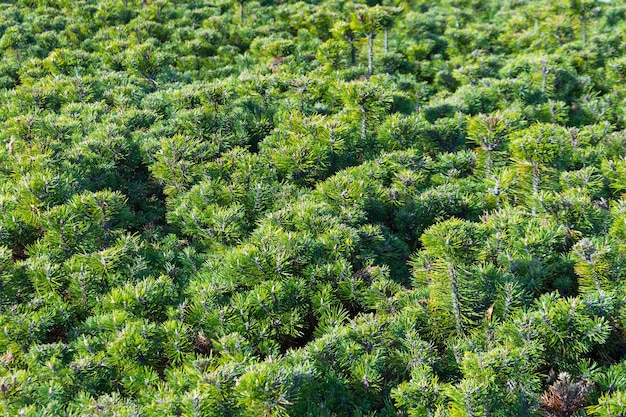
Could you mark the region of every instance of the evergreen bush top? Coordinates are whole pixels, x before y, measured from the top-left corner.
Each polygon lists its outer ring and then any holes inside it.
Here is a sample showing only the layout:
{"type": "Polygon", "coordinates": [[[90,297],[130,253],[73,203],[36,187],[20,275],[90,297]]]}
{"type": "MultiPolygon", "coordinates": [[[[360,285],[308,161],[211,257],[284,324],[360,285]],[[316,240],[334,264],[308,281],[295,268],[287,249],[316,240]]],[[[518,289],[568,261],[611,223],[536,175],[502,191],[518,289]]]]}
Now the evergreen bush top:
{"type": "Polygon", "coordinates": [[[519,416],[626,416],[626,6],[617,0],[448,0],[436,2],[424,0],[259,0],[0,0],[0,414],[8,416],[388,416],[472,417],[519,416]]]}

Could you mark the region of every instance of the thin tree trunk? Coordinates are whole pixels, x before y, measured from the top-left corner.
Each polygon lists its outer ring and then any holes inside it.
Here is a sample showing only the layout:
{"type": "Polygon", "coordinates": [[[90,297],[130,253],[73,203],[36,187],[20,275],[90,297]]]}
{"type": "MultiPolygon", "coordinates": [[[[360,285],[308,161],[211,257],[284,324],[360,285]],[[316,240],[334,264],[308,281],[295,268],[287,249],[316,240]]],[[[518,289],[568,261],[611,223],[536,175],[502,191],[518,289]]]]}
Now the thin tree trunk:
{"type": "Polygon", "coordinates": [[[486,158],[485,177],[485,178],[489,178],[491,174],[492,166],[493,162],[492,161],[492,154],[491,156],[492,151],[489,150],[485,153],[487,153],[486,158]]]}
{"type": "Polygon", "coordinates": [[[331,172],[334,172],[336,168],[336,156],[334,147],[335,141],[335,130],[332,126],[330,127],[329,128],[329,133],[330,155],[330,168],[331,172]]]}
{"type": "Polygon", "coordinates": [[[362,118],[361,119],[361,138],[364,144],[367,137],[367,121],[366,112],[365,108],[361,107],[360,109],[362,118]]]}
{"type": "Polygon", "coordinates": [[[367,37],[368,41],[368,74],[371,75],[373,74],[373,34],[369,34],[367,37]]]}
{"type": "MultiPolygon", "coordinates": [[[[540,177],[538,168],[535,166],[533,166],[532,181],[532,187],[533,199],[537,199],[539,193],[540,187],[540,177]]],[[[533,206],[532,212],[533,216],[536,215],[536,206],[534,203],[533,206]]]]}
{"type": "Polygon", "coordinates": [[[460,337],[464,335],[464,331],[462,322],[460,306],[460,299],[458,287],[457,274],[454,267],[451,263],[449,266],[449,272],[451,283],[451,288],[452,304],[455,323],[457,334],[460,337]]]}
{"type": "Polygon", "coordinates": [[[469,417],[475,417],[471,400],[469,393],[466,393],[465,396],[466,416],[469,417]]]}
{"type": "Polygon", "coordinates": [[[539,192],[540,188],[540,177],[538,168],[534,165],[533,167],[532,188],[533,196],[537,196],[539,192]]]}

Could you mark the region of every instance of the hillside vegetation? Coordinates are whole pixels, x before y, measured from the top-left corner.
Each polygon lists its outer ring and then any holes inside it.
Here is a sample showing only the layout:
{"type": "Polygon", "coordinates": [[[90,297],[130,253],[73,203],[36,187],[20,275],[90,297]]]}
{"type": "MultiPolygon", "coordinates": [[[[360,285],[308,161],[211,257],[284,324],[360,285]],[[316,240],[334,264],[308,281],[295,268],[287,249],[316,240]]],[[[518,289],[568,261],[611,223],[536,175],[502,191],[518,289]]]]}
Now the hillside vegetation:
{"type": "Polygon", "coordinates": [[[185,416],[321,416],[508,417],[626,416],[626,3],[616,0],[382,0],[352,1],[328,0],[0,0],[0,412],[7,416],[185,416]]]}

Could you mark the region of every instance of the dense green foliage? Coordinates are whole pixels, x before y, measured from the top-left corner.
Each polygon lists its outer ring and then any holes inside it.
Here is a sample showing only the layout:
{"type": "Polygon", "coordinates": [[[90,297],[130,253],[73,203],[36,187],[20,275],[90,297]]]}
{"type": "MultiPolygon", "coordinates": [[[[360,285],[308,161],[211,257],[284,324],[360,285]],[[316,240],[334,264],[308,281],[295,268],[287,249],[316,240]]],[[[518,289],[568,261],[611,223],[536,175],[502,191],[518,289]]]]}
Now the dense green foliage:
{"type": "Polygon", "coordinates": [[[626,5],[617,0],[406,0],[361,1],[195,0],[0,0],[0,321],[0,413],[9,416],[556,416],[626,416],[626,5]]]}

